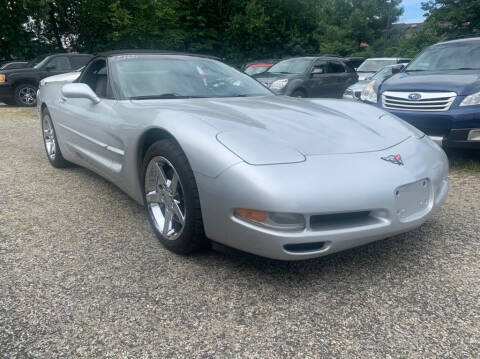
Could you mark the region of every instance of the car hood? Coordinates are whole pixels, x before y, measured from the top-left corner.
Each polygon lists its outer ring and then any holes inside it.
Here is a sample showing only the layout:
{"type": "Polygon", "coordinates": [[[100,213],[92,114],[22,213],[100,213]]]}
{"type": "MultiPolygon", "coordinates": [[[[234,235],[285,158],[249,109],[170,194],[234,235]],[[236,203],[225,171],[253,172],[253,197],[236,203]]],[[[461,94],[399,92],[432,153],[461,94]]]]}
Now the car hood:
{"type": "Polygon", "coordinates": [[[21,68],[19,69],[12,69],[0,70],[0,73],[7,75],[18,74],[27,74],[34,73],[38,72],[38,70],[33,68],[21,68]]]}
{"type": "Polygon", "coordinates": [[[381,87],[381,92],[386,91],[432,91],[455,92],[459,95],[468,95],[475,92],[480,91],[480,75],[478,71],[474,70],[458,70],[447,72],[443,71],[407,72],[401,72],[391,77],[384,82],[381,87]]]}
{"type": "Polygon", "coordinates": [[[275,81],[281,79],[291,79],[298,78],[304,76],[301,74],[292,74],[272,73],[267,71],[253,76],[255,79],[268,87],[275,81]]]}
{"type": "Polygon", "coordinates": [[[217,130],[217,139],[246,162],[254,164],[266,164],[304,161],[304,156],[352,153],[378,151],[391,147],[414,135],[405,124],[391,116],[387,119],[379,117],[387,113],[374,106],[340,100],[300,99],[284,96],[258,96],[260,97],[162,100],[152,100],[132,101],[136,106],[156,108],[159,117],[166,116],[165,113],[182,113],[206,122],[217,130]]]}
{"type": "Polygon", "coordinates": [[[354,84],[349,86],[348,89],[352,90],[353,91],[359,91],[363,90],[363,88],[371,81],[364,80],[363,81],[359,81],[354,84]]]}

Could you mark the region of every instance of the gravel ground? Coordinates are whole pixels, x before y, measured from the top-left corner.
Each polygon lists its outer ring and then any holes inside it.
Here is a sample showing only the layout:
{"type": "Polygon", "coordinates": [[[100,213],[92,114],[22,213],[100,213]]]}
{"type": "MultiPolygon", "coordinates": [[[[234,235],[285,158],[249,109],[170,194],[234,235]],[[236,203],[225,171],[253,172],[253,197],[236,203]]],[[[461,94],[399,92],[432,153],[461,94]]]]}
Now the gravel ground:
{"type": "Polygon", "coordinates": [[[447,203],[435,217],[416,231],[327,257],[301,262],[279,262],[242,254],[225,254],[207,251],[188,257],[177,256],[163,249],[152,233],[141,207],[100,177],[82,168],[56,170],[48,164],[41,140],[39,122],[31,110],[0,107],[0,316],[0,358],[98,358],[220,357],[277,358],[282,357],[391,358],[480,358],[480,173],[456,170],[451,173],[451,192],[447,203]]]}

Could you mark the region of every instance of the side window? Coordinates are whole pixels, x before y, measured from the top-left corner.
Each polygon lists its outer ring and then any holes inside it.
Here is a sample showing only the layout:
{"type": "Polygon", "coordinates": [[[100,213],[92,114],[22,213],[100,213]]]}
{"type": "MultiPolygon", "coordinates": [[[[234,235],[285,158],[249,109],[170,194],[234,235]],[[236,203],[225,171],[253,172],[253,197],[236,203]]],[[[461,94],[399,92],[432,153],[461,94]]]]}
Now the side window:
{"type": "Polygon", "coordinates": [[[329,62],[329,73],[342,73],[346,72],[345,69],[345,68],[341,63],[337,62],[329,62]]]}
{"type": "Polygon", "coordinates": [[[49,68],[56,71],[68,71],[72,69],[70,62],[67,56],[58,56],[49,61],[49,62],[47,66],[49,68]]]}
{"type": "Polygon", "coordinates": [[[314,64],[313,66],[312,73],[320,74],[323,73],[327,73],[327,62],[323,60],[317,60],[314,64]]]}
{"type": "Polygon", "coordinates": [[[84,56],[78,55],[80,56],[72,56],[70,57],[70,61],[72,64],[72,69],[76,70],[86,65],[91,58],[90,56],[84,56]]]}
{"type": "Polygon", "coordinates": [[[91,63],[88,67],[83,74],[80,82],[87,84],[97,95],[98,97],[102,98],[113,99],[113,93],[108,79],[106,63],[105,59],[101,59],[91,63]]]}

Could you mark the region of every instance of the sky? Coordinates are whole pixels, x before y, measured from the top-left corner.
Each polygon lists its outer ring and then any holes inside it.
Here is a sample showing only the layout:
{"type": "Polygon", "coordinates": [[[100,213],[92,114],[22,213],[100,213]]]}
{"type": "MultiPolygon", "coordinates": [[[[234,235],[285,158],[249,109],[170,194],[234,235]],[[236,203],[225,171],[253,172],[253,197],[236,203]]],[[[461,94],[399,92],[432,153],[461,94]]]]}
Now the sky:
{"type": "Polygon", "coordinates": [[[400,18],[398,22],[403,23],[410,23],[423,22],[424,20],[423,16],[424,12],[421,8],[421,0],[403,0],[401,4],[404,9],[404,13],[400,18]]]}

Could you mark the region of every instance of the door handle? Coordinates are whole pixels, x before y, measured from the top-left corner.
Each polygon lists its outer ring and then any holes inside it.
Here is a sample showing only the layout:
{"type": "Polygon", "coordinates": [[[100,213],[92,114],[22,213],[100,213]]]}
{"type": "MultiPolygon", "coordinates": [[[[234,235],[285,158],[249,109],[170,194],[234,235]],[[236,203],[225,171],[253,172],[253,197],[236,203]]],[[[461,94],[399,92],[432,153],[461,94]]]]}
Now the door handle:
{"type": "Polygon", "coordinates": [[[65,101],[66,103],[67,99],[65,96],[62,96],[60,100],[60,102],[64,103],[65,101]]]}

